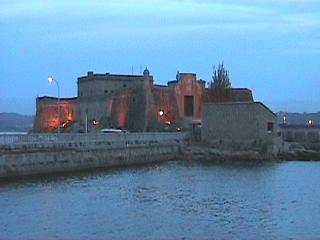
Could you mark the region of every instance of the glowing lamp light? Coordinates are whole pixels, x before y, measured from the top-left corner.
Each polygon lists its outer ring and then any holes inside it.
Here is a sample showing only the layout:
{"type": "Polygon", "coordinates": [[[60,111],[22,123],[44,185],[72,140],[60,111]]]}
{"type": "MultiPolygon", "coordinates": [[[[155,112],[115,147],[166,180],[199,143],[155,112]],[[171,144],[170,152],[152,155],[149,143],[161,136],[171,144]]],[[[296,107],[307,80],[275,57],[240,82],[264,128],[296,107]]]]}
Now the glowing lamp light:
{"type": "Polygon", "coordinates": [[[171,121],[165,121],[165,125],[166,124],[170,126],[171,125],[171,121]]]}
{"type": "Polygon", "coordinates": [[[286,123],[287,121],[287,116],[283,116],[283,122],[286,123]]]}
{"type": "Polygon", "coordinates": [[[163,116],[164,114],[164,113],[161,109],[159,112],[159,116],[163,116]]]}
{"type": "Polygon", "coordinates": [[[55,79],[51,76],[48,77],[48,82],[51,84],[54,80],[55,79]]]}
{"type": "Polygon", "coordinates": [[[94,126],[99,124],[99,122],[97,120],[93,120],[92,123],[94,126]]]}

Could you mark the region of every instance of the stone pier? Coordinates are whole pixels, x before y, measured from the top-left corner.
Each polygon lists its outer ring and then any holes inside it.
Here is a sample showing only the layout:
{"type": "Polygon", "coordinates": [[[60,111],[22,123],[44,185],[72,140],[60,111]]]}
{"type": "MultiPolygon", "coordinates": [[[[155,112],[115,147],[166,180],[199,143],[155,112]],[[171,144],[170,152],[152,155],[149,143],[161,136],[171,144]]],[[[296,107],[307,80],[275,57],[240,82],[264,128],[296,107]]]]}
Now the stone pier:
{"type": "Polygon", "coordinates": [[[12,135],[0,136],[0,177],[9,177],[40,174],[81,170],[99,168],[105,168],[117,166],[126,166],[134,164],[140,164],[165,161],[177,158],[186,142],[187,134],[183,133],[117,133],[113,134],[41,134],[19,135],[12,135]]]}

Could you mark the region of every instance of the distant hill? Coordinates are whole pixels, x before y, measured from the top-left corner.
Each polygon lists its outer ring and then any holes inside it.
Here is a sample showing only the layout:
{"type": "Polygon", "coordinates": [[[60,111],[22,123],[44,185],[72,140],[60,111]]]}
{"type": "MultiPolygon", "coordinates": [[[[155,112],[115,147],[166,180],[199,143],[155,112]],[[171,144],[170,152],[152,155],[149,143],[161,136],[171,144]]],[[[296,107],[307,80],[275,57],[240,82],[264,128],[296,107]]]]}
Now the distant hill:
{"type": "Polygon", "coordinates": [[[34,116],[20,115],[22,114],[12,113],[0,113],[0,132],[27,132],[31,130],[33,126],[33,124],[34,116]]]}
{"type": "Polygon", "coordinates": [[[287,118],[287,123],[290,124],[307,124],[308,119],[312,119],[314,124],[318,125],[319,123],[320,125],[320,112],[316,113],[293,113],[279,112],[277,113],[278,117],[278,121],[279,123],[283,123],[283,116],[286,116],[287,118]]]}

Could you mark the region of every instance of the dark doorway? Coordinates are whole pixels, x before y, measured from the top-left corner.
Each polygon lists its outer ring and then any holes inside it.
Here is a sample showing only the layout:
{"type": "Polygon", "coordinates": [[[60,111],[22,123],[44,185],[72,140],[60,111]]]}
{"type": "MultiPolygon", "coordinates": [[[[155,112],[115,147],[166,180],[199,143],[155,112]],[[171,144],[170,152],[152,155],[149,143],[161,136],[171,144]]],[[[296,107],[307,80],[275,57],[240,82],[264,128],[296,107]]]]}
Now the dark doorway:
{"type": "Polygon", "coordinates": [[[194,114],[194,96],[184,96],[184,116],[188,117],[192,117],[194,114]]]}

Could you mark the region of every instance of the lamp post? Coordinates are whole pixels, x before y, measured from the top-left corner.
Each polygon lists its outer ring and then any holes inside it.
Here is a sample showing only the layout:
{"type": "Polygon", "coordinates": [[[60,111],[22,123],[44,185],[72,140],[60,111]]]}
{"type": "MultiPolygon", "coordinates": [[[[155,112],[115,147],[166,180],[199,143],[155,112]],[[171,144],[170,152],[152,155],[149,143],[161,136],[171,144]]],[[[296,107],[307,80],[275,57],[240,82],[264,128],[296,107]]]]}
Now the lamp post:
{"type": "Polygon", "coordinates": [[[54,78],[52,77],[54,76],[50,76],[49,75],[48,80],[50,84],[56,83],[58,91],[58,133],[60,133],[60,87],[58,81],[54,78]]]}

